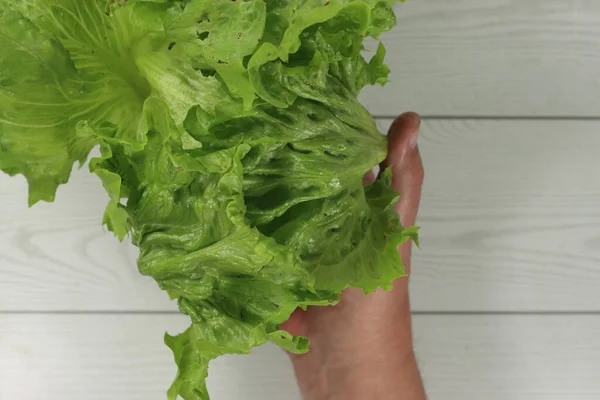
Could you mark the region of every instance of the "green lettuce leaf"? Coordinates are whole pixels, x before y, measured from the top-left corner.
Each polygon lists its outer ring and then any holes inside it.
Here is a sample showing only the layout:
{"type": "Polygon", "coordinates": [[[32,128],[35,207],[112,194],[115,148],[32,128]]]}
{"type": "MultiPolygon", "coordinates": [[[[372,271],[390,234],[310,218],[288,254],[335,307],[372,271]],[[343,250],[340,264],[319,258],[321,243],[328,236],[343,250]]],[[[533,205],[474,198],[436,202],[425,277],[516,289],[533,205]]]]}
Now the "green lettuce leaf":
{"type": "Polygon", "coordinates": [[[365,85],[386,82],[388,73],[382,44],[369,61],[362,55],[364,37],[376,37],[395,25],[394,0],[118,0],[0,0],[0,170],[27,177],[31,202],[52,201],[58,185],[67,182],[74,162],[83,163],[95,145],[101,153],[88,164],[111,197],[102,222],[122,240],[129,233],[140,250],[139,271],[157,281],[191,320],[191,327],[179,336],[166,336],[165,343],[172,349],[180,372],[168,393],[168,399],[208,400],[205,381],[210,360],[224,354],[245,353],[269,340],[292,352],[308,352],[308,341],[278,329],[297,307],[335,305],[342,290],[352,285],[370,293],[379,287],[390,288],[393,280],[406,274],[397,252],[398,245],[416,237],[416,228],[403,228],[391,206],[396,200],[389,171],[373,184],[363,188],[362,175],[386,157],[386,140],[356,96],[365,85]]]}

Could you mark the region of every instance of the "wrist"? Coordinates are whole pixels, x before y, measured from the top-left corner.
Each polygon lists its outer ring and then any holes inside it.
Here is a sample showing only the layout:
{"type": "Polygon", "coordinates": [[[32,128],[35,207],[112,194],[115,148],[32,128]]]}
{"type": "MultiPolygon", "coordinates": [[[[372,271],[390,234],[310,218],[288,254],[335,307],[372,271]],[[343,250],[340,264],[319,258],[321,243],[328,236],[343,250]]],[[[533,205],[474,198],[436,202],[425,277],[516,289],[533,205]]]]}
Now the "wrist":
{"type": "MultiPolygon", "coordinates": [[[[350,361],[346,359],[340,362],[331,361],[326,367],[313,370],[311,376],[304,376],[299,382],[303,396],[303,400],[353,400],[374,399],[383,400],[414,399],[421,398],[416,396],[400,397],[399,393],[407,393],[408,389],[414,390],[406,387],[406,381],[413,382],[420,382],[420,377],[415,356],[413,350],[406,350],[402,355],[389,350],[376,357],[362,358],[357,357],[350,361]]],[[[420,383],[417,388],[422,390],[420,383]]]]}
{"type": "Polygon", "coordinates": [[[300,389],[304,400],[346,400],[375,398],[379,400],[399,400],[398,393],[404,376],[419,376],[416,359],[413,349],[412,335],[409,317],[379,325],[374,329],[367,325],[357,330],[348,330],[345,335],[341,335],[326,343],[314,341],[308,354],[292,356],[292,360],[300,389]]]}
{"type": "Polygon", "coordinates": [[[310,351],[306,354],[292,356],[293,365],[304,400],[343,400],[376,398],[381,400],[420,399],[420,397],[398,397],[398,390],[402,390],[402,382],[405,376],[412,376],[414,381],[421,383],[413,350],[411,314],[407,287],[403,287],[404,282],[397,282],[392,292],[378,291],[368,296],[352,288],[344,293],[341,303],[333,308],[324,310],[337,313],[338,319],[332,319],[325,313],[322,318],[312,320],[316,328],[303,331],[298,329],[296,334],[306,335],[311,340],[310,351]]]}

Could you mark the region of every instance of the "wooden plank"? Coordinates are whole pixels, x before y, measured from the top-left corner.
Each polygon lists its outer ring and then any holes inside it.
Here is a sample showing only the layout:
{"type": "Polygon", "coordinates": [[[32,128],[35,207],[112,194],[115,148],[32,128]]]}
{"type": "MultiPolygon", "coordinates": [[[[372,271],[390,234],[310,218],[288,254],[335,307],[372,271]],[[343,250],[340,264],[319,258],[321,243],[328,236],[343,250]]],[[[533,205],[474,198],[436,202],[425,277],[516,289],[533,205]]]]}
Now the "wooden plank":
{"type": "MultiPolygon", "coordinates": [[[[427,174],[420,220],[423,248],[415,253],[413,285],[414,310],[419,311],[580,311],[600,309],[600,271],[597,267],[600,262],[600,166],[596,152],[600,147],[599,122],[587,121],[556,122],[446,120],[423,122],[421,144],[427,174]]],[[[136,250],[129,244],[121,244],[99,226],[106,197],[96,178],[84,170],[76,172],[72,182],[60,189],[56,204],[42,204],[31,209],[26,208],[26,187],[23,179],[0,176],[0,310],[176,310],[174,306],[150,279],[139,276],[135,266],[136,250]]],[[[384,131],[391,122],[381,120],[381,127],[384,131]]]]}
{"type": "MultiPolygon", "coordinates": [[[[597,378],[597,368],[600,361],[600,345],[596,338],[600,325],[600,318],[596,316],[419,316],[415,318],[416,344],[418,356],[431,400],[589,400],[600,398],[600,383],[597,378]]],[[[161,399],[174,376],[175,369],[170,352],[162,343],[163,330],[169,328],[173,333],[185,328],[185,319],[177,316],[132,315],[0,315],[0,398],[24,400],[102,400],[106,399],[125,400],[161,399]]],[[[209,385],[214,400],[300,400],[286,354],[273,346],[263,346],[248,356],[231,356],[220,359],[212,364],[209,385]]]]}
{"type": "Polygon", "coordinates": [[[432,316],[415,318],[416,348],[422,371],[431,400],[581,400],[599,399],[600,387],[597,377],[598,366],[600,361],[600,349],[594,332],[600,325],[600,318],[596,316],[495,316],[478,315],[474,316],[432,316]]]}
{"type": "MultiPolygon", "coordinates": [[[[478,121],[447,120],[423,122],[420,146],[426,168],[426,179],[419,223],[422,227],[422,249],[415,252],[412,292],[415,310],[428,311],[485,311],[598,310],[600,306],[600,292],[596,289],[600,278],[600,164],[597,151],[600,147],[599,122],[478,121]]],[[[386,131],[391,121],[381,121],[381,130],[386,131]]]]}
{"type": "Polygon", "coordinates": [[[498,116],[600,116],[600,2],[588,0],[452,0],[410,0],[397,6],[398,26],[382,38],[388,48],[388,63],[392,69],[391,82],[384,88],[368,88],[361,97],[370,110],[377,115],[394,115],[399,112],[413,110],[429,115],[498,116]]]}
{"type": "MultiPolygon", "coordinates": [[[[128,400],[165,399],[167,390],[175,377],[176,369],[171,352],[163,343],[164,332],[179,333],[187,327],[189,321],[182,316],[126,315],[0,315],[0,399],[37,400],[103,400],[107,399],[128,400]]],[[[280,399],[299,400],[293,374],[285,353],[274,346],[265,346],[254,351],[251,356],[224,357],[211,365],[210,388],[213,400],[255,400],[280,399]]]]}
{"type": "Polygon", "coordinates": [[[90,174],[86,168],[75,171],[68,185],[60,186],[55,204],[41,203],[30,209],[27,205],[27,183],[22,177],[9,178],[5,174],[0,176],[0,310],[166,310],[176,310],[176,305],[169,301],[168,296],[159,289],[152,279],[141,276],[136,267],[137,250],[128,239],[122,245],[113,235],[102,228],[102,215],[109,200],[97,177],[90,174]]]}

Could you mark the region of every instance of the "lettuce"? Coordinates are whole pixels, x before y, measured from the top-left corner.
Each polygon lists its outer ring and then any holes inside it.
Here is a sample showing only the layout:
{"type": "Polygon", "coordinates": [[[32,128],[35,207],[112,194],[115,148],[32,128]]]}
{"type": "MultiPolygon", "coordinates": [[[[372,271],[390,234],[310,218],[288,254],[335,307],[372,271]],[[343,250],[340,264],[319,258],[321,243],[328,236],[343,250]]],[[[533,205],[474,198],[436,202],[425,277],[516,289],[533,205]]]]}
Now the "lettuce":
{"type": "Polygon", "coordinates": [[[416,228],[403,228],[391,206],[398,196],[390,187],[390,174],[363,188],[362,175],[386,156],[386,142],[368,112],[357,101],[358,92],[366,85],[386,82],[388,73],[382,44],[369,62],[361,55],[364,37],[376,37],[396,24],[391,0],[0,0],[0,169],[11,175],[23,174],[29,182],[29,204],[53,200],[58,186],[67,182],[74,163],[84,163],[96,145],[102,153],[88,164],[111,197],[102,222],[122,240],[129,233],[140,250],[139,271],[157,281],[191,320],[191,327],[179,336],[166,336],[165,343],[173,350],[179,371],[167,397],[189,400],[209,399],[205,384],[209,360],[227,353],[245,353],[269,340],[292,352],[308,351],[308,340],[278,329],[297,307],[335,304],[342,289],[351,286],[370,292],[380,287],[390,289],[392,281],[405,273],[396,249],[400,243],[416,237],[416,228]]]}

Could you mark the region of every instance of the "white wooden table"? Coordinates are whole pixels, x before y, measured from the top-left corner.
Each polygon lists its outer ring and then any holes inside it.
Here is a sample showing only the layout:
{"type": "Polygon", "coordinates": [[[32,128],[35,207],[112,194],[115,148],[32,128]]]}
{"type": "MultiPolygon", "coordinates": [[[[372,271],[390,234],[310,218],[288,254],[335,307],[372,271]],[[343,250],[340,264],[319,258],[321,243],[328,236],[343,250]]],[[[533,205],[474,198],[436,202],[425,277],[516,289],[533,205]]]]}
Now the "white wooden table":
{"type": "MultiPolygon", "coordinates": [[[[585,400],[600,399],[600,110],[600,2],[593,0],[414,0],[399,6],[399,26],[385,37],[393,74],[388,87],[366,89],[363,100],[377,117],[383,131],[389,126],[391,117],[405,110],[417,110],[424,115],[421,147],[427,170],[421,218],[423,249],[416,252],[412,285],[417,349],[431,400],[585,400]]],[[[187,321],[152,281],[139,275],[135,266],[136,251],[130,243],[121,244],[99,226],[107,198],[96,179],[85,170],[75,172],[69,185],[60,188],[55,204],[42,204],[27,210],[25,180],[0,175],[0,400],[161,400],[176,371],[169,351],[162,343],[163,332],[184,330],[187,321]]],[[[264,346],[251,355],[222,358],[213,364],[209,384],[215,400],[296,400],[300,399],[285,355],[274,346],[264,346]]]]}

